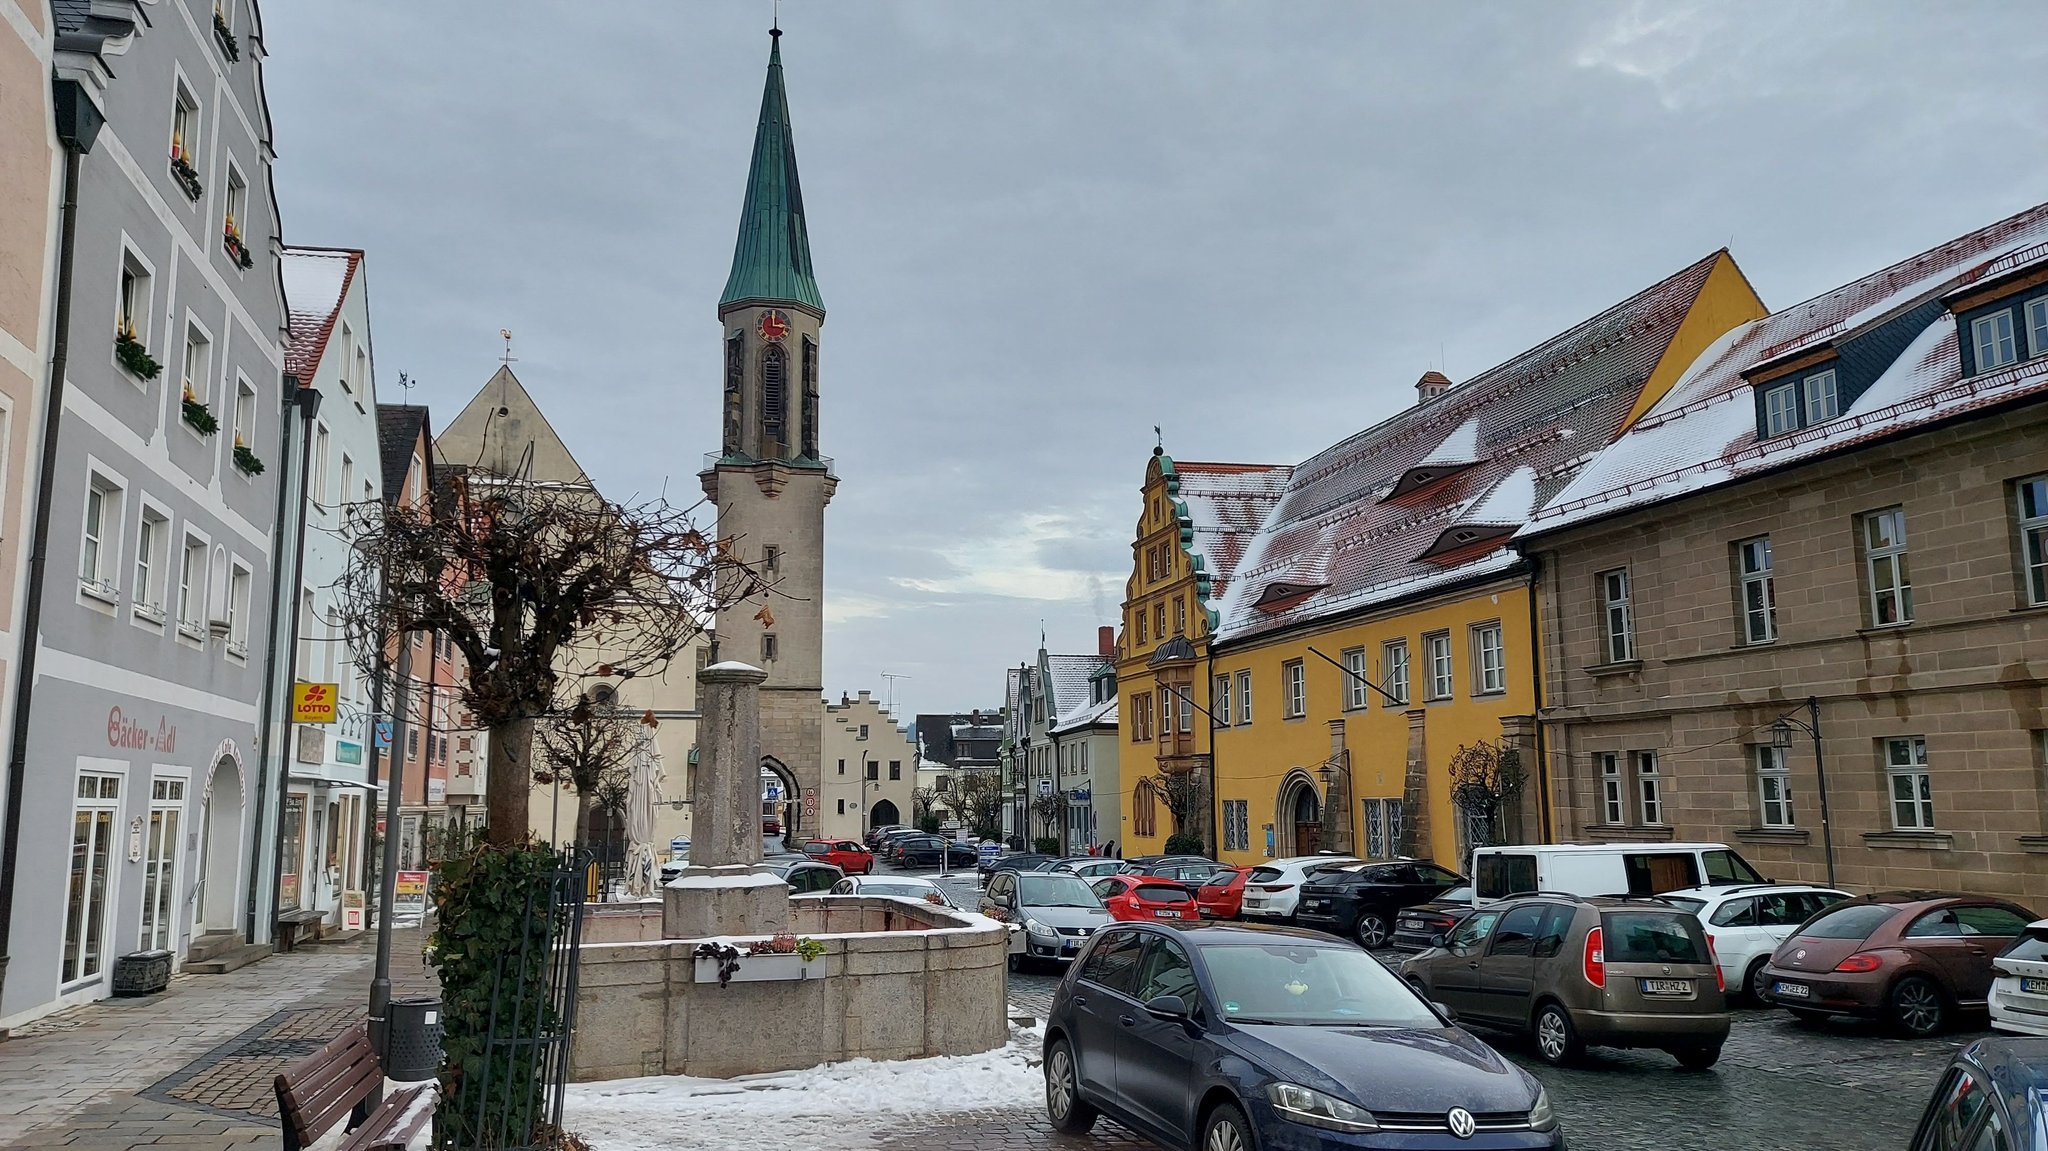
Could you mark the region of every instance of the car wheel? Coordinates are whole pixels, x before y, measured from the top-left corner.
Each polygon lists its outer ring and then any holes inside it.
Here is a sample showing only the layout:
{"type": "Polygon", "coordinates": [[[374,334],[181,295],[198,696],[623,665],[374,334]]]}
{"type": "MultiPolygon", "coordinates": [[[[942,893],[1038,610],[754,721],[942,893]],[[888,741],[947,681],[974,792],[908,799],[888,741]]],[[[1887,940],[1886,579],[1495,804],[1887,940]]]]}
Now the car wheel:
{"type": "Polygon", "coordinates": [[[1765,974],[1768,957],[1761,956],[1752,961],[1746,972],[1743,985],[1750,999],[1757,1005],[1769,1005],[1768,991],[1771,980],[1765,974]]]}
{"type": "Polygon", "coordinates": [[[1388,941],[1390,933],[1386,917],[1379,912],[1371,911],[1362,911],[1359,915],[1354,932],[1355,937],[1360,945],[1369,950],[1376,950],[1385,946],[1388,941]]]}
{"type": "Polygon", "coordinates": [[[1892,989],[1888,1002],[1890,1023],[1899,1031],[1912,1037],[1925,1037],[1937,1033],[1945,1022],[1946,1006],[1940,989],[1929,979],[1915,975],[1904,978],[1892,989]]]}
{"type": "Polygon", "coordinates": [[[1554,1066],[1563,1066],[1575,1061],[1582,1052],[1583,1047],[1567,1011],[1557,1003],[1547,1003],[1538,1011],[1534,1026],[1535,1043],[1539,1056],[1554,1066]]]}
{"type": "Polygon", "coordinates": [[[1701,1071],[1712,1067],[1720,1057],[1722,1049],[1721,1045],[1684,1047],[1673,1049],[1671,1053],[1683,1068],[1693,1071],[1701,1071]]]}
{"type": "Polygon", "coordinates": [[[1255,1145],[1245,1116],[1235,1105],[1220,1104],[1208,1115],[1199,1145],[1200,1151],[1253,1151],[1255,1145]]]}
{"type": "Polygon", "coordinates": [[[1074,1060],[1070,1046],[1063,1040],[1056,1040],[1048,1051],[1045,1066],[1047,1112],[1052,1126],[1061,1133],[1079,1135],[1089,1133],[1098,1116],[1097,1110],[1080,1098],[1074,1060]]]}

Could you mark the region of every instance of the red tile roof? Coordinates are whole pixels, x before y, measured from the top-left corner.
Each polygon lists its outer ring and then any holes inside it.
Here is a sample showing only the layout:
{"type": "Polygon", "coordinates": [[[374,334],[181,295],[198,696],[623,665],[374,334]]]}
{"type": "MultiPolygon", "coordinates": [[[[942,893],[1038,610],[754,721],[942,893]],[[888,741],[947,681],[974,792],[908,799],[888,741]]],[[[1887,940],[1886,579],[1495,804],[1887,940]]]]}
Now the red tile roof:
{"type": "Polygon", "coordinates": [[[1186,506],[1194,534],[1193,551],[1203,559],[1204,570],[1210,575],[1209,606],[1219,605],[1248,544],[1284,490],[1292,468],[1287,465],[1244,464],[1176,461],[1173,466],[1178,479],[1176,496],[1186,506]]]}
{"type": "Polygon", "coordinates": [[[286,350],[286,369],[309,387],[324,354],[343,301],[364,257],[361,250],[287,247],[281,257],[286,295],[289,337],[286,350]]]}

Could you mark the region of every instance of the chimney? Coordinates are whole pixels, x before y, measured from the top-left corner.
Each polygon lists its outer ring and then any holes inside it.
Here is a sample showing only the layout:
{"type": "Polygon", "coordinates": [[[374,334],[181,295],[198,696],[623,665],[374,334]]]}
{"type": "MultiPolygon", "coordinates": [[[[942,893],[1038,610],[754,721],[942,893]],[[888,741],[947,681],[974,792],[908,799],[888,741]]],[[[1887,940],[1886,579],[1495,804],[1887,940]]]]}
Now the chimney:
{"type": "Polygon", "coordinates": [[[1448,392],[1455,385],[1448,377],[1437,371],[1431,370],[1424,373],[1417,382],[1418,404],[1429,401],[1448,392]]]}
{"type": "Polygon", "coordinates": [[[1115,630],[1113,626],[1105,625],[1098,628],[1098,653],[1101,658],[1110,659],[1114,657],[1115,651],[1115,630]]]}

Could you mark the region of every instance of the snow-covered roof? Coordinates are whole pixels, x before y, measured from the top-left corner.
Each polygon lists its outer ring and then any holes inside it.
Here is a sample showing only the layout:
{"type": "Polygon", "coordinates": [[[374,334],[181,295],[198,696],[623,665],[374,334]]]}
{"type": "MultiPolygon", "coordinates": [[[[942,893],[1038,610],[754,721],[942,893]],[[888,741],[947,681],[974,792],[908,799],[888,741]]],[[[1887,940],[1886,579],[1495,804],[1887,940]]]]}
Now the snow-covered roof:
{"type": "Polygon", "coordinates": [[[1210,579],[1209,607],[1219,605],[1248,544],[1283,493],[1292,468],[1287,465],[1238,464],[1203,462],[1175,462],[1176,486],[1175,497],[1187,513],[1193,532],[1192,553],[1201,557],[1210,579]]]}
{"type": "Polygon", "coordinates": [[[286,247],[280,253],[280,265],[288,315],[287,369],[309,387],[321,360],[349,286],[364,255],[358,250],[286,247]]]}
{"type": "Polygon", "coordinates": [[[1118,698],[1113,696],[1101,702],[1078,706],[1059,716],[1049,730],[1054,734],[1062,734],[1072,731],[1097,726],[1116,726],[1118,722],[1118,698]]]}
{"type": "Polygon", "coordinates": [[[1558,490],[1589,450],[1614,438],[1718,262],[1728,258],[1718,251],[1508,361],[1340,442],[1290,470],[1284,492],[1245,551],[1222,602],[1219,641],[1225,643],[1508,570],[1518,560],[1504,548],[1509,529],[1520,525],[1541,499],[1558,490]],[[1460,524],[1493,527],[1458,536],[1460,524]]]}
{"type": "Polygon", "coordinates": [[[1089,679],[1103,661],[1099,655],[1048,655],[1046,659],[1051,681],[1050,703],[1054,715],[1090,699],[1089,679]]]}
{"type": "Polygon", "coordinates": [[[1518,536],[1529,537],[1734,482],[1979,408],[2048,390],[2048,358],[2025,360],[1999,371],[1963,378],[1955,318],[1938,312],[1872,385],[1837,419],[1759,441],[1753,387],[1744,373],[1844,341],[1956,290],[2033,264],[2048,267],[2048,203],[1956,239],[1860,280],[1731,331],[1702,353],[1663,399],[1543,507],[1518,536]]]}

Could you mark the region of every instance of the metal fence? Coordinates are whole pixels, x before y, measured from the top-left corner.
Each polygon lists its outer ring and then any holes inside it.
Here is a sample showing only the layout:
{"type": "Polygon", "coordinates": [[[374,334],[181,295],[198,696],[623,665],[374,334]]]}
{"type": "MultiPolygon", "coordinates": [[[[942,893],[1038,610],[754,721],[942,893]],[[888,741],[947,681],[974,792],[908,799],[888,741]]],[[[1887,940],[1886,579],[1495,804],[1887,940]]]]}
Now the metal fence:
{"type": "Polygon", "coordinates": [[[558,865],[544,883],[530,885],[525,894],[525,920],[532,925],[516,952],[499,955],[491,989],[491,1007],[480,1073],[461,1076],[455,1098],[444,1103],[442,1121],[437,1124],[437,1145],[447,1151],[535,1151],[548,1146],[560,1122],[575,1015],[583,908],[595,863],[586,852],[573,847],[560,852],[558,865]]]}

